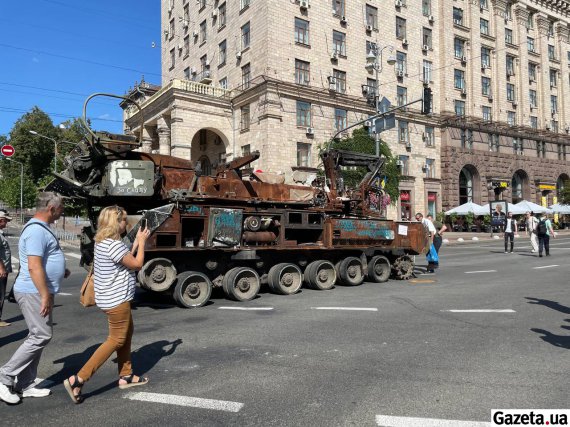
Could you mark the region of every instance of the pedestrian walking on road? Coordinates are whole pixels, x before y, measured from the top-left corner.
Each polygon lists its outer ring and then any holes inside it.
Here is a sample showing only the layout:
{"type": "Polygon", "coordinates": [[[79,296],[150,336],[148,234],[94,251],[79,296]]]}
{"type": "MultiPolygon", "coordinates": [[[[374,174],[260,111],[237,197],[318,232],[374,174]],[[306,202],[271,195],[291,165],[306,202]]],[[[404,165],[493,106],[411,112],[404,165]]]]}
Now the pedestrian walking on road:
{"type": "Polygon", "coordinates": [[[532,211],[526,213],[526,229],[527,233],[530,237],[530,242],[532,247],[531,252],[535,254],[538,250],[538,237],[536,231],[536,227],[538,223],[537,219],[532,211]]]}
{"type": "Polygon", "coordinates": [[[95,238],[94,271],[95,304],[106,313],[109,327],[109,335],[78,373],[65,380],[64,386],[73,402],[77,404],[83,401],[81,390],[83,386],[111,355],[116,352],[117,356],[119,376],[118,386],[122,389],[143,385],[148,382],[148,378],[133,375],[131,363],[131,341],[134,327],[131,311],[131,303],[135,293],[135,271],[143,267],[145,243],[150,233],[148,228],[139,228],[131,250],[121,241],[120,236],[125,232],[127,224],[127,212],[119,206],[112,206],[103,209],[99,215],[97,231],[95,238]]]}
{"type": "Polygon", "coordinates": [[[21,397],[44,397],[50,395],[50,390],[35,387],[38,365],[43,351],[52,338],[54,295],[59,292],[61,279],[69,277],[70,273],[65,267],[65,258],[58,241],[49,228],[52,223],[62,215],[64,209],[62,196],[49,192],[39,193],[36,209],[36,213],[23,229],[19,241],[20,271],[14,285],[14,294],[30,333],[7,363],[0,368],[0,399],[11,404],[19,403],[21,397]]]}
{"type": "Polygon", "coordinates": [[[510,253],[513,253],[514,245],[514,236],[518,237],[518,225],[516,220],[512,218],[512,213],[508,211],[507,219],[505,223],[504,232],[504,241],[505,253],[509,253],[508,248],[508,242],[510,239],[510,253]]]}
{"type": "MultiPolygon", "coordinates": [[[[423,217],[423,214],[418,212],[415,216],[416,221],[421,222],[427,229],[430,235],[430,244],[435,246],[434,242],[437,232],[437,231],[433,223],[428,219],[423,217]]],[[[428,261],[427,273],[434,273],[436,268],[438,268],[438,262],[428,261]]],[[[428,250],[428,257],[430,253],[428,250]]]]}
{"type": "Polygon", "coordinates": [[[551,235],[555,239],[555,235],[552,224],[550,220],[545,214],[544,217],[540,217],[536,228],[538,240],[539,252],[539,257],[543,257],[543,248],[545,251],[545,255],[550,257],[550,250],[549,243],[551,235]]]}
{"type": "Polygon", "coordinates": [[[11,253],[10,246],[3,232],[9,222],[13,219],[8,216],[6,212],[0,209],[0,327],[5,327],[10,325],[10,323],[1,320],[2,318],[3,307],[6,296],[6,291],[9,274],[12,272],[11,253]]]}

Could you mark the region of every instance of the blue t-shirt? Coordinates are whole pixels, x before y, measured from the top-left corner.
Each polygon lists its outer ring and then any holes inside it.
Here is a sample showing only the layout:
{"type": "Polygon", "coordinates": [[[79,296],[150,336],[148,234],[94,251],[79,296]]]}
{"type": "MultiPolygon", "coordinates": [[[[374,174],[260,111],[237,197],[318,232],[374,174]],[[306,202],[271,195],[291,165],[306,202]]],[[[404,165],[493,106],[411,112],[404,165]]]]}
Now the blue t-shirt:
{"type": "Polygon", "coordinates": [[[32,218],[28,223],[19,240],[19,250],[20,272],[14,285],[14,291],[21,293],[39,293],[30,276],[28,268],[28,256],[38,256],[42,257],[43,265],[47,278],[47,285],[50,293],[54,294],[59,292],[59,285],[65,274],[65,259],[64,254],[54,236],[42,226],[49,227],[48,223],[32,218]],[[38,223],[42,225],[34,225],[33,223],[38,223]]]}

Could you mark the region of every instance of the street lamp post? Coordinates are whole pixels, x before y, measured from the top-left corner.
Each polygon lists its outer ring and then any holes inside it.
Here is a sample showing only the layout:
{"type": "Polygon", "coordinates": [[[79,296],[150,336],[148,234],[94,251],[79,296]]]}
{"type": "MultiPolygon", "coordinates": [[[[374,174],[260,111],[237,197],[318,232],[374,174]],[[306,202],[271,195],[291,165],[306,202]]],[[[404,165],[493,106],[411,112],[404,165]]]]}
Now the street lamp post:
{"type": "Polygon", "coordinates": [[[24,221],[23,214],[23,185],[24,167],[23,163],[12,159],[8,157],[6,159],[9,161],[19,164],[21,169],[20,178],[20,214],[21,220],[22,226],[24,221]]]}
{"type": "Polygon", "coordinates": [[[53,138],[43,135],[33,130],[29,130],[29,133],[46,139],[51,140],[54,144],[54,173],[57,173],[57,159],[58,155],[57,146],[57,141],[53,138]]]}
{"type": "MultiPolygon", "coordinates": [[[[380,87],[379,76],[383,69],[383,51],[387,48],[391,54],[394,49],[394,47],[390,45],[386,45],[380,48],[377,41],[377,43],[372,45],[369,53],[367,56],[367,63],[366,68],[370,70],[375,69],[375,95],[374,99],[375,109],[377,113],[380,112],[380,95],[379,91],[380,87]]],[[[376,156],[380,156],[380,137],[379,132],[375,132],[376,150],[376,156]]],[[[392,54],[387,60],[388,65],[393,65],[396,63],[396,59],[392,54]]]]}

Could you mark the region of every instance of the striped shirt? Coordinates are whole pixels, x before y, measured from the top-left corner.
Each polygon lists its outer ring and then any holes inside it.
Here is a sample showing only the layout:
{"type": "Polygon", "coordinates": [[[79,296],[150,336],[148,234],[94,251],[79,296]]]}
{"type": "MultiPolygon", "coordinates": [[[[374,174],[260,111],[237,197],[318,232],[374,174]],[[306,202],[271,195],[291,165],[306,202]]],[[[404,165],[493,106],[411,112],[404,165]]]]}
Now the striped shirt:
{"type": "Polygon", "coordinates": [[[108,238],[95,244],[94,271],[94,278],[95,300],[97,306],[104,310],[108,310],[134,298],[135,290],[135,273],[120,263],[125,255],[129,253],[127,246],[121,241],[108,238]]]}

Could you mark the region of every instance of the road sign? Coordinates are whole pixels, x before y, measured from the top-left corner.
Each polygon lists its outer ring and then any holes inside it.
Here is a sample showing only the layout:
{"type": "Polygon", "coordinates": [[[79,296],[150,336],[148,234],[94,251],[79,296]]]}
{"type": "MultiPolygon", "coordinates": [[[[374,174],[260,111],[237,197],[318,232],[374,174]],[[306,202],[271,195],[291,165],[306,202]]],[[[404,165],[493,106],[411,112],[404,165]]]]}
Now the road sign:
{"type": "Polygon", "coordinates": [[[9,145],[5,145],[1,147],[0,152],[3,156],[10,157],[14,155],[15,154],[15,150],[13,146],[9,145]]]}
{"type": "Polygon", "coordinates": [[[375,133],[380,133],[383,131],[391,129],[395,127],[395,115],[396,114],[392,113],[383,117],[377,118],[375,120],[375,133]]]}
{"type": "Polygon", "coordinates": [[[383,97],[380,102],[378,108],[378,112],[386,112],[390,110],[391,106],[391,102],[385,97],[383,97]]]}

